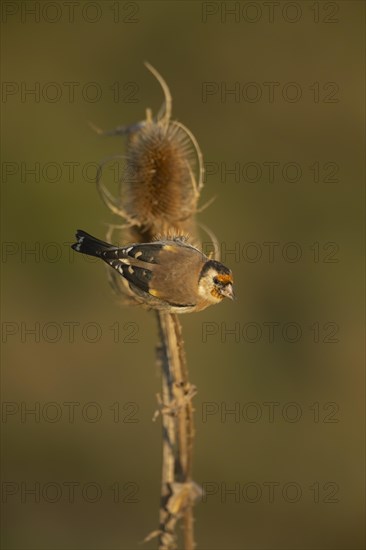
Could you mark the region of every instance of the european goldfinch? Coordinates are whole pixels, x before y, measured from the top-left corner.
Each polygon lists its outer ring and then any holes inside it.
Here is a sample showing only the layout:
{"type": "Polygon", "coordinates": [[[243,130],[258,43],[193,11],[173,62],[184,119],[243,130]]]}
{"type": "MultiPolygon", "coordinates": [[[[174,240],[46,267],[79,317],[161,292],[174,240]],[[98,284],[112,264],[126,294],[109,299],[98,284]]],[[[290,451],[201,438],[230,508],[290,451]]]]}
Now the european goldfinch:
{"type": "Polygon", "coordinates": [[[225,296],[234,300],[232,271],[220,262],[210,259],[182,237],[167,238],[167,240],[158,240],[147,243],[130,244],[122,247],[118,247],[98,239],[79,229],[76,234],[77,242],[71,246],[75,251],[100,258],[119,272],[132,295],[139,302],[152,309],[165,310],[175,313],[183,313],[200,311],[210,306],[221,302],[225,296]]]}

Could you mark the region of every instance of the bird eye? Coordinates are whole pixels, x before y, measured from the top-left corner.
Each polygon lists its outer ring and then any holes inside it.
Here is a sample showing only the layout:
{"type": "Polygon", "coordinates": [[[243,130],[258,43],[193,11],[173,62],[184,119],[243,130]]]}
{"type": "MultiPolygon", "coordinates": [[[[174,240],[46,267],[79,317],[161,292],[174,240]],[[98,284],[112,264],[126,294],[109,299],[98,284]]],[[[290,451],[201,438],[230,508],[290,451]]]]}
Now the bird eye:
{"type": "Polygon", "coordinates": [[[215,276],[213,279],[213,282],[216,284],[220,284],[220,282],[219,278],[215,276]]]}

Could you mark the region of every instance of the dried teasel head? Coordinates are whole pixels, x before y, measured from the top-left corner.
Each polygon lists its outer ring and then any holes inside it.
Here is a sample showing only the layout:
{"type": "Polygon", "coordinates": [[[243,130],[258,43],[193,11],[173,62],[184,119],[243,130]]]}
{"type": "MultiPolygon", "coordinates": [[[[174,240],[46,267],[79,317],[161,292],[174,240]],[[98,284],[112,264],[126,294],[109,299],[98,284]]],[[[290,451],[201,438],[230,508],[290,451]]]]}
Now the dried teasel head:
{"type": "Polygon", "coordinates": [[[125,219],[130,229],[129,237],[136,241],[151,240],[156,233],[186,232],[195,233],[194,219],[203,183],[204,170],[202,156],[198,143],[189,129],[179,122],[171,121],[172,100],[169,89],[162,77],[150,64],[146,63],[148,69],[156,78],[164,91],[164,103],[156,117],[152,116],[151,110],[147,108],[145,120],[131,126],[117,128],[108,134],[123,134],[127,136],[124,176],[120,182],[119,198],[113,197],[98,177],[98,187],[102,197],[111,210],[125,219]]]}

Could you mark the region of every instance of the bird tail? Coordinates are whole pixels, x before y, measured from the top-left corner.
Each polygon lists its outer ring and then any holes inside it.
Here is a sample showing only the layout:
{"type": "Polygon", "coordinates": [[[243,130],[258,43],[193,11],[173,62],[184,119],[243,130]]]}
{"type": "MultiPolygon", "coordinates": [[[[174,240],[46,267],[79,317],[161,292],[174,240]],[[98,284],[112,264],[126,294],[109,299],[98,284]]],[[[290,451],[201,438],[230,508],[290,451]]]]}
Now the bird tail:
{"type": "Polygon", "coordinates": [[[108,250],[115,248],[114,246],[106,242],[100,240],[87,233],[82,230],[77,230],[76,235],[77,242],[71,245],[72,249],[78,252],[92,256],[100,257],[102,253],[108,250]]]}

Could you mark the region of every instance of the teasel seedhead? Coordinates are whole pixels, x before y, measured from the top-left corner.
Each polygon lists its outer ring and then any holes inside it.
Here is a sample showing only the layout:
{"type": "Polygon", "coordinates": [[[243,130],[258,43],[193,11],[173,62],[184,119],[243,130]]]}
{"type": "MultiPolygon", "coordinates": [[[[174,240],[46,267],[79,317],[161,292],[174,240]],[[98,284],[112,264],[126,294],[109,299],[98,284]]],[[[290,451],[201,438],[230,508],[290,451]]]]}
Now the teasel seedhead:
{"type": "Polygon", "coordinates": [[[181,233],[196,233],[194,217],[198,210],[198,203],[203,185],[204,168],[202,154],[196,139],[189,129],[179,122],[171,121],[172,100],[169,88],[159,73],[150,64],[144,63],[160,84],[164,93],[164,103],[157,115],[153,117],[151,110],[147,108],[145,120],[129,126],[123,126],[108,132],[98,132],[107,135],[127,135],[126,151],[124,155],[125,163],[124,174],[119,183],[119,196],[114,198],[102,182],[102,170],[99,171],[97,183],[102,199],[113,212],[124,219],[129,230],[128,239],[143,242],[152,240],[156,234],[181,233]]]}

